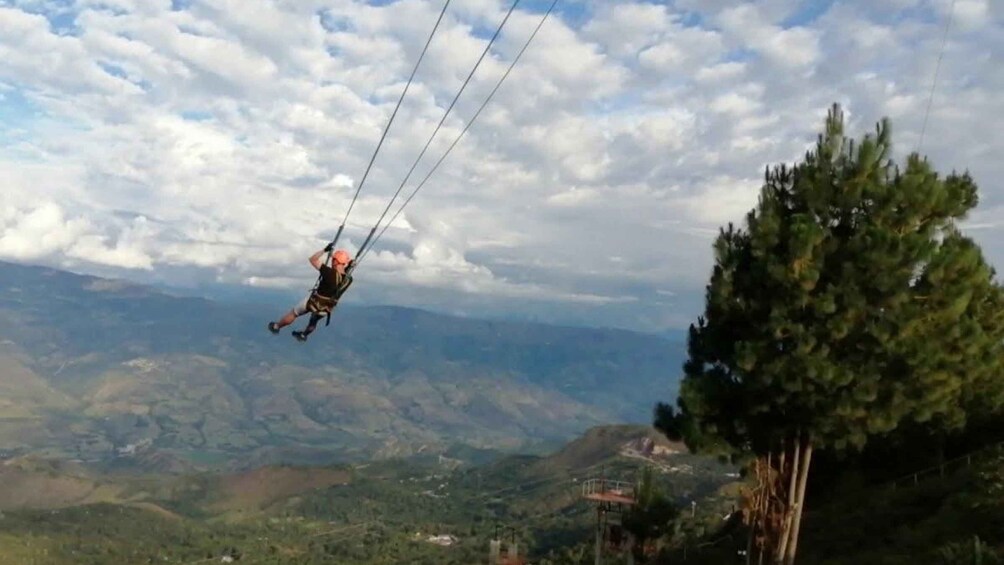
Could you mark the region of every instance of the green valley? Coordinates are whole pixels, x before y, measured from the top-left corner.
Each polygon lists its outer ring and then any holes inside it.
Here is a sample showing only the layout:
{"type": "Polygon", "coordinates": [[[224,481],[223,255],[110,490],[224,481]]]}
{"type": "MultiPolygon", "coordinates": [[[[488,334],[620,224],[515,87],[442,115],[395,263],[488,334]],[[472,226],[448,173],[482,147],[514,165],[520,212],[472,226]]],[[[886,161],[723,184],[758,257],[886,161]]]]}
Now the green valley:
{"type": "Polygon", "coordinates": [[[327,467],[265,467],[239,473],[179,475],[99,472],[84,467],[29,458],[9,460],[2,466],[7,490],[36,493],[35,499],[0,499],[0,563],[181,563],[218,561],[229,555],[248,563],[473,563],[486,561],[490,540],[501,530],[534,559],[558,559],[571,547],[590,544],[592,506],[581,497],[581,482],[599,476],[634,481],[641,468],[650,467],[680,505],[691,500],[712,502],[718,490],[735,481],[731,468],[689,454],[650,428],[639,426],[596,427],[550,456],[508,456],[480,466],[438,456],[327,467]],[[37,494],[62,488],[61,500],[37,494]]]}

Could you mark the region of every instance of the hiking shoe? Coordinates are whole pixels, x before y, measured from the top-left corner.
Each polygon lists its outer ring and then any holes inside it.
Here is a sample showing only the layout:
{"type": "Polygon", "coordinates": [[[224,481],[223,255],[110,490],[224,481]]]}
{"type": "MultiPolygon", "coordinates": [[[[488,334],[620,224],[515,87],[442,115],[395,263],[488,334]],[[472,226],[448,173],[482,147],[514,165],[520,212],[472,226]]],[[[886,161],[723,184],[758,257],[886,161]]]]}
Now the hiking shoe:
{"type": "Polygon", "coordinates": [[[277,323],[275,322],[269,322],[268,327],[269,331],[274,334],[278,334],[280,332],[280,328],[279,328],[277,323]]]}
{"type": "Polygon", "coordinates": [[[303,342],[307,341],[307,336],[304,332],[300,331],[295,331],[291,333],[298,341],[303,342]]]}

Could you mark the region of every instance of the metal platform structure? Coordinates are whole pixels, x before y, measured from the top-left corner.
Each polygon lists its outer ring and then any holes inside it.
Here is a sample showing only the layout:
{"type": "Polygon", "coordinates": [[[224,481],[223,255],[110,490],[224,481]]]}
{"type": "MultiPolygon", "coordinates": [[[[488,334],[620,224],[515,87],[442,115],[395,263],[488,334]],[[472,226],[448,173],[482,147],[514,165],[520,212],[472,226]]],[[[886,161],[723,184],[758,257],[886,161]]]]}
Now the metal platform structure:
{"type": "Polygon", "coordinates": [[[636,504],[634,483],[603,478],[593,478],[582,482],[581,493],[582,498],[596,505],[597,514],[595,551],[594,560],[595,565],[601,565],[604,545],[609,549],[617,551],[621,550],[625,541],[621,518],[625,510],[636,504]]]}
{"type": "Polygon", "coordinates": [[[634,484],[623,481],[619,481],[602,478],[593,478],[585,481],[582,485],[582,496],[587,499],[599,503],[613,503],[623,505],[635,505],[634,492],[634,484]]]}
{"type": "Polygon", "coordinates": [[[519,554],[515,528],[509,527],[502,528],[511,534],[510,542],[503,549],[503,540],[499,533],[500,525],[496,525],[494,538],[490,540],[489,551],[489,565],[527,565],[527,560],[519,554]]]}

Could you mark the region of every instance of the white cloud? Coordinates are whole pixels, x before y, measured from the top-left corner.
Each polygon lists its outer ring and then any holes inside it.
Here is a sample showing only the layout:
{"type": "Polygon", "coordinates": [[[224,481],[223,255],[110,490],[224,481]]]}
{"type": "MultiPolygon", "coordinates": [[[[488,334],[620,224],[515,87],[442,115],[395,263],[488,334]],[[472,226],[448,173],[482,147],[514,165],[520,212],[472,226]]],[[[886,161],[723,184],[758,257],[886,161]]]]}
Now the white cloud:
{"type": "Polygon", "coordinates": [[[739,117],[750,114],[757,110],[760,106],[759,101],[749,96],[736,92],[730,92],[718,96],[711,102],[710,109],[715,112],[728,114],[734,117],[739,117]]]}
{"type": "Polygon", "coordinates": [[[551,205],[573,207],[598,201],[599,193],[596,189],[589,188],[579,189],[573,186],[568,190],[551,195],[547,200],[551,205]]]}
{"type": "Polygon", "coordinates": [[[85,226],[82,221],[67,222],[62,209],[54,203],[48,202],[29,209],[5,206],[3,210],[3,230],[0,236],[0,254],[17,259],[38,259],[68,246],[82,233],[85,226]]]}
{"type": "Polygon", "coordinates": [[[695,218],[708,225],[724,225],[731,221],[736,221],[742,219],[747,211],[755,205],[760,186],[760,179],[755,178],[739,179],[723,176],[708,179],[696,194],[683,197],[682,201],[689,216],[695,218]]]}
{"type": "Polygon", "coordinates": [[[735,61],[728,61],[730,62],[719,63],[704,67],[697,71],[695,78],[699,83],[715,83],[729,80],[741,77],[747,69],[747,65],[741,62],[735,61]]]}
{"type": "Polygon", "coordinates": [[[990,22],[990,0],[956,0],[953,15],[953,25],[957,25],[961,30],[972,30],[983,26],[990,22]]]}
{"type": "Polygon", "coordinates": [[[604,46],[605,50],[617,57],[633,57],[657,41],[665,32],[670,23],[669,11],[666,6],[646,3],[598,4],[597,15],[584,26],[582,32],[584,36],[604,46]]]}
{"type": "Polygon", "coordinates": [[[815,63],[821,56],[819,45],[819,33],[815,30],[800,27],[784,28],[773,23],[762,14],[760,8],[753,4],[743,4],[723,11],[717,19],[732,41],[760,52],[773,63],[785,68],[795,68],[806,67],[815,63]]]}
{"type": "MultiPolygon", "coordinates": [[[[782,0],[744,4],[683,0],[675,3],[626,2],[585,4],[584,20],[555,13],[494,101],[360,269],[351,300],[647,328],[689,322],[698,312],[711,262],[710,245],[721,223],[741,220],[755,199],[764,165],[798,159],[813,141],[829,103],[842,101],[857,135],[886,114],[892,118],[899,156],[916,146],[950,0],[835,3],[823,13],[803,16],[804,3],[782,0]]],[[[170,283],[222,283],[305,291],[314,280],[305,259],[336,230],[441,4],[427,0],[403,0],[380,7],[353,0],[287,2],[206,0],[176,11],[167,0],[59,3],[33,0],[0,6],[0,119],[16,115],[13,127],[1,130],[0,258],[41,262],[170,283]]],[[[999,228],[1004,222],[1001,161],[1004,72],[992,56],[1004,50],[1004,8],[985,0],[958,0],[923,147],[940,170],[971,169],[981,186],[982,209],[967,226],[999,266],[1004,260],[999,228]]],[[[350,250],[361,243],[422,146],[509,5],[491,0],[451,6],[367,181],[342,241],[350,250]]],[[[408,194],[470,117],[541,15],[519,9],[403,192],[408,194]]]]}

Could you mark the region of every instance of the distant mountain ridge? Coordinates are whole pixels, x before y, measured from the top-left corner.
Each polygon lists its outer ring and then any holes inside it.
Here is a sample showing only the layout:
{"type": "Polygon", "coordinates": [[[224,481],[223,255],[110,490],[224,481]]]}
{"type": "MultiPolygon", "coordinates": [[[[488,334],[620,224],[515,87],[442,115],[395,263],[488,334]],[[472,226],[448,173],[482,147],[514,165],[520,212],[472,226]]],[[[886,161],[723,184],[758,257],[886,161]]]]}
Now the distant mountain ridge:
{"type": "Polygon", "coordinates": [[[223,305],[209,300],[169,295],[149,287],[48,269],[0,262],[0,452],[37,452],[86,458],[138,458],[177,457],[207,464],[236,459],[247,465],[286,460],[314,462],[405,455],[423,450],[444,451],[459,444],[481,449],[512,449],[543,441],[563,441],[594,425],[611,422],[649,422],[654,401],[675,397],[684,344],[648,334],[460,318],[397,307],[340,308],[307,344],[298,344],[287,335],[272,336],[263,327],[273,312],[263,307],[223,305]]]}

